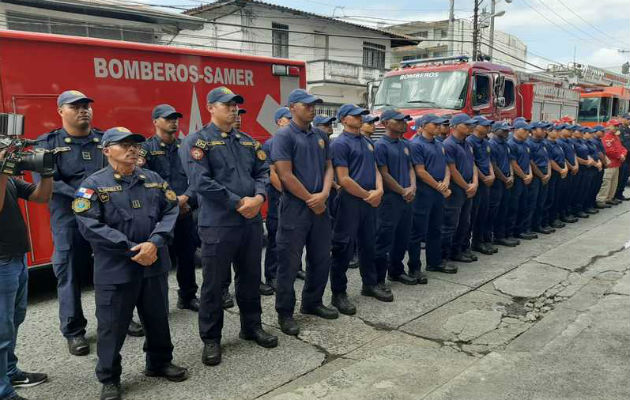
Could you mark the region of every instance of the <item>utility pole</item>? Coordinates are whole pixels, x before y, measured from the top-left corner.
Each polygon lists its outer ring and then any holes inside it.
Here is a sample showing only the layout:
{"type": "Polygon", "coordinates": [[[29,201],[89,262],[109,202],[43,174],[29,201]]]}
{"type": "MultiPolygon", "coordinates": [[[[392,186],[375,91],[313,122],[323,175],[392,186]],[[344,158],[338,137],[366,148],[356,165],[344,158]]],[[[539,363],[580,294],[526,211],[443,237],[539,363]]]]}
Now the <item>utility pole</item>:
{"type": "Polygon", "coordinates": [[[491,15],[490,22],[489,45],[488,54],[491,62],[492,60],[493,53],[494,39],[494,23],[496,8],[496,0],[491,0],[491,4],[490,15],[491,15]]]}
{"type": "Polygon", "coordinates": [[[454,37],[454,26],[455,22],[454,9],[455,0],[450,0],[449,15],[449,31],[450,51],[451,55],[454,55],[455,41],[454,43],[455,38],[454,37]]]}
{"type": "Polygon", "coordinates": [[[472,54],[473,61],[477,61],[478,55],[478,45],[479,27],[479,23],[478,19],[479,15],[479,0],[474,0],[474,9],[473,32],[473,56],[472,54]]]}

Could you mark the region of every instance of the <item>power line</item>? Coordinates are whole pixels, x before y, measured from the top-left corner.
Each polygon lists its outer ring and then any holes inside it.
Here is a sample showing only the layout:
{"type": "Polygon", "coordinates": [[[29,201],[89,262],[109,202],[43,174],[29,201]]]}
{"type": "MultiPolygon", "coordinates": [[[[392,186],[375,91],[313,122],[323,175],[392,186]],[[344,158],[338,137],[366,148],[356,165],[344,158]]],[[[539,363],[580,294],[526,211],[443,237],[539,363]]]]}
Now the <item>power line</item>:
{"type": "Polygon", "coordinates": [[[613,40],[617,40],[612,36],[601,30],[597,27],[586,20],[563,2],[562,0],[558,0],[560,3],[562,5],[574,15],[591,27],[595,30],[608,37],[613,40]]]}

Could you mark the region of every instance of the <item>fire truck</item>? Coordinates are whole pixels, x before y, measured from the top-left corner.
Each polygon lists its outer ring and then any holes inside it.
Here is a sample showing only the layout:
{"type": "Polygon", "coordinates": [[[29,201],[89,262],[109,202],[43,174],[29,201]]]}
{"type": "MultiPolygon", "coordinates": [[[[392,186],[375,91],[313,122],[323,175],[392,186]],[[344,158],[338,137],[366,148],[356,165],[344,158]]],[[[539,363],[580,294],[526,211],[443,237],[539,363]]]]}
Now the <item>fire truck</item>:
{"type": "Polygon", "coordinates": [[[462,112],[471,115],[482,115],[494,120],[511,120],[521,115],[529,120],[552,120],[567,116],[576,119],[579,105],[579,92],[568,88],[562,81],[549,77],[516,71],[509,67],[488,62],[470,62],[467,56],[449,57],[402,61],[399,68],[386,73],[381,83],[367,85],[370,96],[369,108],[377,115],[385,108],[392,107],[400,109],[414,118],[429,113],[441,115],[450,115],[462,112]]]}
{"type": "MultiPolygon", "coordinates": [[[[154,105],[167,102],[184,114],[180,124],[180,137],[201,128],[210,117],[205,110],[205,97],[210,90],[219,86],[227,86],[244,97],[243,130],[261,142],[270,137],[274,129],[273,113],[280,104],[285,104],[290,90],[306,86],[305,63],[298,61],[116,41],[0,30],[0,95],[3,113],[22,114],[25,121],[25,137],[31,139],[60,127],[56,98],[63,90],[76,89],[94,99],[94,126],[104,130],[114,126],[124,126],[135,132],[150,136],[154,133],[150,115],[154,105]]],[[[28,254],[28,263],[31,268],[50,265],[53,248],[47,206],[30,203],[21,204],[33,250],[28,254]]],[[[24,178],[33,180],[28,173],[24,178]]]]}
{"type": "Polygon", "coordinates": [[[581,94],[578,122],[588,126],[593,126],[604,122],[608,122],[612,117],[622,115],[630,110],[630,89],[620,86],[584,86],[577,87],[581,94]]]}

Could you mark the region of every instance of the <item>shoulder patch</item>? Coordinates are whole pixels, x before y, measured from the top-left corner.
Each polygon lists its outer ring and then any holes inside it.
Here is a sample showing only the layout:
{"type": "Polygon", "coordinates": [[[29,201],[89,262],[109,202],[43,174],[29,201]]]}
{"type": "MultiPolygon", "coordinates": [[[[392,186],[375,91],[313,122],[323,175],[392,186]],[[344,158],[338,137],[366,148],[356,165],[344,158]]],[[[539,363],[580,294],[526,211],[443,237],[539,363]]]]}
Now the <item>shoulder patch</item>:
{"type": "Polygon", "coordinates": [[[176,193],[172,190],[169,189],[165,191],[165,196],[167,199],[168,200],[172,202],[177,201],[177,197],[176,193]]]}
{"type": "Polygon", "coordinates": [[[87,211],[91,208],[91,201],[85,198],[77,198],[75,199],[74,199],[72,204],[72,208],[75,213],[81,213],[87,211]]]}
{"type": "Polygon", "coordinates": [[[255,147],[256,143],[252,141],[240,141],[239,143],[244,146],[250,146],[255,147]]]}
{"type": "Polygon", "coordinates": [[[75,197],[77,198],[92,199],[95,193],[95,191],[89,188],[80,187],[75,193],[75,197]]]}
{"type": "Polygon", "coordinates": [[[190,152],[191,156],[194,160],[199,161],[203,159],[205,154],[204,150],[202,148],[195,146],[191,148],[190,152]]]}
{"type": "Polygon", "coordinates": [[[211,141],[206,143],[208,144],[206,145],[213,146],[225,145],[225,141],[211,141]]]}
{"type": "Polygon", "coordinates": [[[165,155],[166,153],[165,151],[161,150],[154,150],[156,151],[152,151],[151,150],[150,155],[154,156],[155,155],[165,155]]]}
{"type": "Polygon", "coordinates": [[[256,154],[257,158],[261,161],[264,161],[268,158],[267,157],[266,153],[262,150],[257,150],[256,154]]]}

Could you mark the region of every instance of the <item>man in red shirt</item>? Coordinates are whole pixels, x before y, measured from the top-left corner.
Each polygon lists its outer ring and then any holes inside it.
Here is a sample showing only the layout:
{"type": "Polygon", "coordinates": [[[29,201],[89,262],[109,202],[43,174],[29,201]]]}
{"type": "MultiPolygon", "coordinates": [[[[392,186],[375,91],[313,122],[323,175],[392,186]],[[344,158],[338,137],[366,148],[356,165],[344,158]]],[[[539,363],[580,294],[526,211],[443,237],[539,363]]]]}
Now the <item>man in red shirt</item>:
{"type": "Polygon", "coordinates": [[[614,120],[608,124],[604,137],[602,139],[609,163],[605,171],[602,185],[598,193],[597,198],[597,203],[619,204],[621,201],[614,198],[615,193],[619,176],[619,168],[626,159],[627,153],[627,149],[623,147],[620,139],[618,130],[619,122],[614,120]]]}

